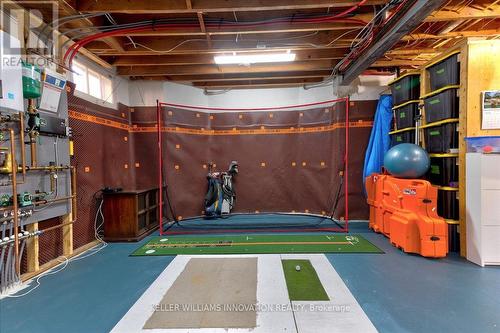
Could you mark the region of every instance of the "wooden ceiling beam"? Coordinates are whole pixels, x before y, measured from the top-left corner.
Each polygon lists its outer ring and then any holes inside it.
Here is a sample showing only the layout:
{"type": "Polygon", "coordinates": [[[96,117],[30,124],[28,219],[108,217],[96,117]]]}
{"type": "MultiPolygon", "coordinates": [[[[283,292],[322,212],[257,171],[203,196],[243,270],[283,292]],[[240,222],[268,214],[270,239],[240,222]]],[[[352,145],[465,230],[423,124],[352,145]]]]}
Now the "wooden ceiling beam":
{"type": "Polygon", "coordinates": [[[180,82],[199,82],[222,81],[240,81],[251,80],[274,79],[293,79],[308,78],[327,77],[331,74],[331,70],[318,70],[320,71],[290,72],[258,73],[244,73],[222,74],[189,75],[176,75],[164,76],[165,80],[180,82]]]}
{"type": "MultiPolygon", "coordinates": [[[[88,27],[96,25],[101,25],[102,19],[100,16],[95,18],[86,18],[79,20],[74,20],[66,24],[65,27],[73,28],[77,28],[88,27]]],[[[58,0],[58,6],[60,16],[70,16],[79,15],[80,13],[75,9],[73,4],[66,0],[58,0]]],[[[119,38],[115,37],[107,37],[102,39],[102,41],[115,50],[120,52],[125,50],[119,38]]]]}
{"type": "Polygon", "coordinates": [[[370,67],[406,67],[421,66],[427,63],[429,61],[425,60],[421,60],[399,59],[393,59],[391,60],[379,60],[372,64],[370,67]]]}
{"type": "MultiPolygon", "coordinates": [[[[200,12],[211,13],[223,12],[258,11],[295,10],[327,8],[332,8],[351,7],[358,4],[360,0],[340,0],[336,1],[326,0],[268,0],[264,1],[260,0],[235,0],[231,1],[223,0],[191,0],[191,6],[188,6],[185,0],[171,0],[167,1],[163,0],[133,1],[103,0],[96,1],[94,0],[76,0],[77,6],[77,10],[81,12],[102,12],[132,14],[171,14],[194,13],[200,12]]],[[[368,0],[363,6],[381,5],[388,2],[385,0],[368,0]]]]}
{"type": "Polygon", "coordinates": [[[470,37],[482,37],[495,36],[500,35],[500,28],[498,29],[493,29],[474,31],[455,31],[444,33],[435,34],[423,33],[416,33],[405,36],[400,41],[411,41],[425,39],[448,39],[470,37]]]}
{"type": "Polygon", "coordinates": [[[434,54],[439,53],[443,51],[442,49],[428,48],[399,48],[401,49],[396,49],[390,50],[385,54],[388,55],[398,55],[402,56],[407,55],[413,55],[430,54],[434,54]]]}
{"type": "Polygon", "coordinates": [[[334,45],[328,47],[316,48],[312,46],[303,46],[269,47],[261,49],[249,46],[247,47],[228,47],[212,49],[208,49],[205,47],[194,47],[182,50],[177,49],[169,52],[165,50],[157,50],[153,51],[145,49],[141,50],[132,49],[125,51],[119,51],[94,47],[90,46],[86,48],[98,56],[108,57],[117,56],[137,56],[160,55],[175,55],[198,54],[215,54],[227,52],[249,53],[253,53],[257,52],[261,53],[266,52],[274,52],[286,50],[294,51],[305,50],[348,50],[350,43],[344,42],[345,43],[334,45]]]}
{"type": "Polygon", "coordinates": [[[207,43],[209,48],[212,48],[212,42],[211,37],[206,28],[202,12],[198,12],[197,15],[200,27],[201,32],[206,36],[207,43]]]}
{"type": "MultiPolygon", "coordinates": [[[[226,50],[214,50],[194,49],[190,51],[174,52],[163,54],[146,50],[133,50],[121,52],[105,49],[94,49],[90,47],[89,49],[102,56],[111,57],[119,57],[115,61],[117,66],[126,65],[133,65],[134,57],[151,56],[158,56],[161,60],[161,56],[172,57],[171,59],[181,59],[175,56],[182,55],[190,56],[194,55],[198,56],[218,54],[226,50]]],[[[295,52],[300,59],[301,54],[311,54],[311,58],[318,58],[332,56],[339,54],[340,56],[345,54],[347,50],[347,43],[344,48],[315,48],[311,46],[309,47],[284,47],[260,50],[254,49],[231,49],[233,51],[249,53],[262,52],[275,52],[289,49],[295,52]]],[[[401,48],[388,51],[386,54],[391,55],[407,55],[430,54],[440,53],[444,49],[426,48],[401,48]]],[[[145,59],[146,63],[148,60],[146,57],[145,59]]]]}
{"type": "Polygon", "coordinates": [[[208,88],[212,89],[219,88],[248,88],[257,86],[261,86],[265,85],[271,87],[281,87],[285,85],[301,85],[311,83],[317,83],[323,81],[323,77],[314,77],[312,78],[306,78],[284,79],[276,79],[272,78],[268,79],[253,80],[237,81],[239,82],[223,81],[199,82],[194,83],[193,86],[201,88],[208,88]]]}
{"type": "Polygon", "coordinates": [[[218,88],[214,87],[206,88],[207,89],[228,89],[232,90],[239,89],[261,89],[282,88],[292,88],[301,87],[305,84],[315,83],[313,82],[298,82],[296,83],[285,83],[281,84],[271,83],[255,84],[247,85],[233,86],[224,88],[222,87],[218,88]]]}
{"type": "Polygon", "coordinates": [[[488,8],[479,8],[471,6],[467,6],[459,10],[449,10],[446,8],[437,11],[432,14],[425,19],[425,22],[452,21],[468,19],[491,19],[500,18],[500,4],[493,5],[488,8]]]}
{"type": "MultiPolygon", "coordinates": [[[[43,22],[39,16],[34,14],[34,12],[26,12],[22,11],[30,7],[26,6],[26,3],[19,2],[8,0],[2,0],[0,7],[1,8],[12,10],[15,15],[28,15],[32,24],[36,24],[40,26],[46,27],[48,33],[51,28],[47,26],[47,22],[43,22]]],[[[112,65],[90,51],[83,47],[79,51],[82,55],[93,61],[104,68],[111,69],[112,65]]],[[[69,46],[73,44],[66,35],[62,35],[60,31],[56,30],[54,34],[54,38],[57,38],[59,45],[65,42],[69,42],[69,46]]],[[[3,26],[9,23],[9,20],[0,20],[0,30],[8,31],[12,27],[3,26]]],[[[58,47],[54,56],[54,60],[62,62],[62,54],[59,52],[63,51],[58,47]]],[[[59,15],[67,15],[67,11],[72,7],[65,7],[59,8],[59,15]]],[[[19,34],[23,34],[24,25],[19,25],[19,34]]],[[[42,8],[38,9],[42,11],[44,5],[50,5],[49,3],[41,4],[42,8]]],[[[21,46],[21,47],[25,47],[23,40],[21,46]]],[[[19,22],[22,19],[17,18],[19,22]]]]}
{"type": "Polygon", "coordinates": [[[153,76],[176,75],[216,74],[242,73],[264,73],[279,72],[308,71],[327,70],[331,69],[336,65],[337,61],[333,60],[320,60],[316,61],[311,61],[284,63],[280,63],[258,64],[249,66],[227,65],[215,66],[217,65],[193,65],[179,66],[175,65],[165,66],[142,66],[118,67],[118,74],[126,76],[153,76]]]}
{"type": "MultiPolygon", "coordinates": [[[[138,56],[134,55],[130,56],[118,56],[112,64],[115,66],[134,66],[138,65],[143,66],[172,65],[212,64],[214,64],[214,54],[192,54],[178,55],[156,55],[138,56]]],[[[310,50],[302,50],[294,51],[296,56],[295,61],[321,60],[332,59],[342,59],[345,54],[345,50],[339,49],[312,49],[310,50]]]]}
{"type": "Polygon", "coordinates": [[[300,47],[297,46],[293,47],[269,47],[264,49],[250,48],[251,47],[243,48],[219,48],[210,50],[208,49],[199,49],[193,48],[189,50],[166,52],[156,52],[149,50],[133,50],[120,52],[114,50],[91,47],[86,48],[95,54],[102,57],[139,56],[168,55],[178,55],[201,54],[213,54],[233,52],[242,53],[250,53],[277,52],[287,50],[294,51],[292,52],[315,50],[342,50],[347,52],[349,46],[345,42],[342,46],[318,48],[315,48],[311,46],[307,47],[304,46],[300,47]]]}
{"type": "MultiPolygon", "coordinates": [[[[117,34],[117,36],[188,36],[203,36],[208,33],[210,36],[229,35],[268,34],[303,32],[328,31],[341,31],[361,29],[364,24],[336,22],[323,22],[321,23],[310,24],[302,23],[291,23],[268,26],[263,25],[254,27],[226,27],[222,26],[214,27],[206,27],[205,32],[196,27],[174,28],[166,30],[156,30],[136,32],[121,34],[117,34]]],[[[369,21],[372,15],[356,15],[361,19],[369,21]]],[[[353,35],[356,35],[357,31],[353,31],[353,35]]]]}
{"type": "MultiPolygon", "coordinates": [[[[238,50],[264,51],[275,48],[295,50],[302,48],[348,48],[351,44],[353,38],[346,38],[340,31],[324,31],[306,36],[295,33],[276,34],[268,38],[263,38],[258,35],[249,35],[236,39],[236,35],[226,37],[212,38],[213,48],[207,49],[206,38],[190,38],[189,36],[163,37],[138,37],[134,38],[137,48],[128,47],[126,51],[147,54],[146,50],[151,54],[155,54],[167,53],[171,54],[182,53],[214,53],[240,51],[238,50]]],[[[91,45],[87,45],[87,48],[99,55],[124,55],[127,53],[103,49],[100,47],[96,48],[91,45]]]]}
{"type": "MultiPolygon", "coordinates": [[[[319,49],[306,43],[311,43],[317,46],[323,45],[322,49],[345,49],[349,47],[351,40],[347,38],[343,38],[337,41],[328,47],[323,47],[328,44],[328,40],[334,40],[334,33],[329,33],[330,39],[326,37],[322,37],[314,39],[293,40],[298,45],[278,46],[273,46],[272,42],[266,45],[266,49],[256,49],[257,42],[241,40],[237,43],[227,41],[213,40],[213,49],[207,49],[206,42],[202,39],[199,41],[193,41],[172,49],[187,39],[175,38],[156,38],[146,41],[142,44],[159,52],[152,51],[145,48],[141,50],[133,49],[121,51],[106,49],[97,49],[87,45],[87,49],[96,54],[102,56],[122,56],[127,55],[136,56],[161,54],[161,51],[171,51],[167,54],[185,54],[193,53],[198,54],[205,53],[209,54],[233,51],[240,52],[261,52],[281,50],[285,49],[289,50],[319,49]]],[[[414,33],[403,37],[400,41],[404,42],[428,39],[434,40],[443,39],[452,39],[468,37],[488,37],[500,35],[500,28],[475,31],[454,31],[446,33],[435,34],[425,33],[414,33]]],[[[389,51],[388,52],[394,54],[404,54],[433,53],[431,49],[423,49],[418,48],[414,50],[408,48],[389,51]]]]}

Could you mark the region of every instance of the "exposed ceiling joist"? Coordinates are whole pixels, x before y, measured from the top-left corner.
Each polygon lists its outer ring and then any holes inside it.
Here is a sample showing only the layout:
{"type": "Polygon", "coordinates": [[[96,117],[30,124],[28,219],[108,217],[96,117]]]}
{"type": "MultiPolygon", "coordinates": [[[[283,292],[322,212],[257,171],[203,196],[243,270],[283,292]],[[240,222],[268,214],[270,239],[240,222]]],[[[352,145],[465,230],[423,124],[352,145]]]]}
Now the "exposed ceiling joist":
{"type": "Polygon", "coordinates": [[[323,77],[315,77],[311,78],[294,78],[290,79],[272,78],[253,80],[249,80],[233,82],[226,81],[196,82],[192,85],[196,87],[207,88],[239,88],[247,88],[251,86],[271,86],[275,87],[293,84],[294,85],[300,85],[310,83],[315,83],[323,81],[323,77]]]}
{"type": "MultiPolygon", "coordinates": [[[[285,49],[293,50],[316,49],[341,49],[345,50],[349,45],[351,40],[346,37],[335,41],[342,33],[333,31],[324,31],[313,36],[306,38],[300,38],[292,39],[293,43],[281,46],[276,42],[270,41],[266,44],[264,38],[261,43],[266,48],[255,49],[258,42],[241,39],[236,43],[228,39],[223,37],[213,40],[213,48],[207,50],[205,38],[198,39],[182,38],[178,36],[174,38],[158,37],[149,39],[136,48],[123,51],[119,51],[107,49],[98,49],[88,46],[87,48],[96,54],[103,56],[121,56],[126,55],[131,56],[158,55],[164,52],[170,54],[196,54],[205,53],[209,54],[232,51],[241,52],[253,52],[257,51],[261,52],[285,49]],[[325,46],[334,41],[329,47],[325,46]],[[148,50],[152,49],[156,51],[148,50]]],[[[476,31],[453,31],[439,34],[423,33],[416,33],[403,36],[400,40],[405,42],[412,41],[430,39],[453,39],[467,37],[483,37],[496,36],[500,35],[500,28],[495,29],[488,29],[476,31]]],[[[416,49],[409,48],[404,50],[394,50],[388,52],[395,54],[402,54],[435,53],[440,50],[430,48],[416,49]]]]}
{"type": "MultiPolygon", "coordinates": [[[[65,27],[78,28],[91,27],[94,25],[103,25],[101,16],[94,18],[86,18],[79,20],[74,20],[68,23],[65,27]]],[[[72,16],[81,14],[67,1],[63,0],[58,0],[59,10],[60,12],[64,13],[63,16],[72,16]]],[[[117,51],[124,51],[124,47],[120,41],[117,37],[106,37],[101,40],[113,49],[117,51]]]]}
{"type": "Polygon", "coordinates": [[[433,34],[425,33],[421,33],[411,34],[402,38],[401,41],[409,41],[427,39],[448,39],[468,37],[482,37],[495,36],[500,35],[500,29],[487,29],[489,30],[471,31],[454,31],[445,33],[433,34]]]}
{"type": "MultiPolygon", "coordinates": [[[[332,31],[339,31],[354,30],[362,28],[363,24],[354,23],[332,22],[321,22],[315,24],[295,23],[291,23],[275,25],[271,27],[262,25],[263,26],[247,27],[225,27],[223,26],[206,28],[205,33],[196,27],[178,28],[174,28],[167,30],[156,30],[136,32],[121,34],[117,34],[117,36],[195,36],[204,36],[206,33],[212,36],[223,35],[229,35],[266,34],[288,33],[299,32],[332,31]]],[[[366,14],[361,17],[365,20],[369,18],[366,14]]]]}
{"type": "Polygon", "coordinates": [[[496,0],[463,1],[459,0],[408,0],[400,7],[395,1],[391,5],[391,12],[395,13],[390,22],[376,23],[373,32],[375,38],[369,38],[367,34],[359,35],[360,29],[373,18],[373,5],[380,9],[392,0],[369,0],[360,4],[360,0],[156,0],[143,1],[123,0],[56,0],[60,3],[59,17],[66,17],[81,13],[111,13],[113,17],[100,16],[75,20],[62,26],[63,30],[115,24],[138,24],[145,29],[131,33],[130,28],[109,38],[92,41],[81,51],[96,55],[100,63],[117,67],[118,73],[134,79],[169,80],[209,87],[267,87],[266,83],[285,86],[323,79],[331,75],[334,66],[351,50],[351,46],[359,41],[369,41],[366,49],[352,57],[342,69],[348,75],[358,76],[368,68],[383,68],[382,72],[400,68],[412,68],[421,65],[437,54],[446,50],[467,37],[482,37],[497,38],[500,34],[500,2],[496,0]],[[296,54],[296,62],[242,66],[230,65],[216,66],[212,57],[216,54],[233,52],[244,53],[278,52],[289,49],[296,54]],[[355,9],[341,21],[331,20],[332,16],[349,8],[355,9]],[[147,22],[168,22],[160,29],[151,29],[147,22]],[[432,12],[422,12],[440,1],[440,8],[432,12]],[[397,30],[393,36],[386,38],[392,27],[397,30]],[[308,18],[294,21],[295,17],[308,18]],[[239,24],[220,23],[235,21],[239,24]],[[125,42],[132,37],[133,43],[125,42]]]}
{"type": "Polygon", "coordinates": [[[469,19],[489,19],[500,18],[500,4],[496,4],[485,8],[478,8],[475,6],[467,6],[461,9],[457,10],[450,10],[444,9],[436,12],[428,16],[425,20],[426,22],[451,21],[469,19]]]}
{"type": "MultiPolygon", "coordinates": [[[[138,57],[136,56],[123,56],[117,57],[115,61],[111,64],[115,66],[134,66],[138,65],[143,66],[170,65],[210,64],[214,64],[214,58],[213,54],[195,54],[177,55],[151,55],[138,57]]],[[[345,53],[345,51],[341,49],[313,49],[309,50],[303,50],[293,51],[296,55],[295,61],[335,59],[341,59],[345,53]]]]}
{"type": "Polygon", "coordinates": [[[165,80],[183,82],[197,82],[220,81],[222,80],[227,81],[232,81],[255,80],[271,78],[280,79],[293,79],[306,78],[327,77],[331,74],[331,70],[317,70],[319,71],[287,72],[261,73],[235,73],[227,74],[223,73],[219,74],[209,74],[187,75],[176,75],[164,76],[165,80]]]}
{"type": "Polygon", "coordinates": [[[319,48],[311,46],[296,46],[268,47],[259,49],[246,44],[244,48],[242,44],[232,48],[228,45],[219,48],[209,49],[201,46],[195,46],[188,49],[176,49],[170,52],[163,50],[156,50],[154,51],[146,49],[139,50],[133,49],[121,52],[113,50],[93,47],[87,47],[87,49],[97,55],[105,57],[112,56],[133,56],[156,55],[179,55],[202,54],[212,54],[229,52],[248,53],[253,53],[257,52],[261,53],[268,52],[276,52],[282,50],[288,50],[296,52],[303,50],[342,50],[346,51],[349,47],[348,43],[344,42],[341,44],[336,44],[329,47],[319,48]]]}
{"type": "MultiPolygon", "coordinates": [[[[193,49],[192,51],[188,51],[165,53],[164,54],[145,50],[132,50],[123,52],[119,52],[111,50],[97,49],[89,48],[93,52],[102,56],[111,57],[111,56],[120,58],[127,57],[121,63],[117,61],[116,65],[132,65],[133,58],[145,56],[165,56],[175,58],[174,56],[181,55],[191,56],[208,55],[223,52],[224,50],[193,49]]],[[[276,52],[282,50],[292,50],[300,58],[302,54],[328,54],[332,55],[339,54],[344,55],[347,49],[347,45],[343,48],[339,47],[335,48],[323,48],[319,49],[314,47],[290,47],[272,48],[260,50],[257,52],[276,52]]],[[[388,51],[386,55],[408,55],[431,54],[442,52],[444,49],[432,48],[402,48],[388,51]]],[[[249,53],[258,51],[254,49],[232,49],[235,51],[249,53]]],[[[321,58],[321,56],[317,56],[311,55],[311,59],[317,57],[321,58]]]]}
{"type": "Polygon", "coordinates": [[[442,51],[441,49],[431,48],[403,48],[399,49],[396,49],[390,50],[384,54],[389,55],[413,55],[430,54],[434,54],[438,53],[442,51]]]}
{"type": "Polygon", "coordinates": [[[380,37],[353,60],[344,71],[341,83],[347,85],[357,78],[361,73],[372,65],[378,59],[382,57],[387,50],[395,46],[402,37],[412,31],[431,13],[444,3],[444,0],[415,0],[408,3],[401,12],[395,14],[391,20],[382,29],[379,33],[380,37]]]}
{"type": "MultiPolygon", "coordinates": [[[[337,62],[336,60],[308,60],[310,61],[295,62],[288,64],[279,63],[267,64],[257,64],[249,66],[233,65],[224,65],[220,66],[209,64],[187,65],[172,65],[150,66],[142,66],[118,67],[118,74],[126,76],[158,76],[181,75],[223,74],[252,73],[294,72],[317,71],[319,70],[332,71],[337,62]]],[[[400,66],[405,67],[418,66],[424,64],[426,60],[416,60],[396,59],[394,60],[378,61],[372,64],[371,67],[396,67],[400,66]]]]}
{"type": "Polygon", "coordinates": [[[392,59],[388,60],[379,60],[374,63],[368,67],[404,67],[406,68],[411,67],[415,67],[423,65],[429,61],[425,60],[421,60],[401,59],[392,59]]]}
{"type": "Polygon", "coordinates": [[[211,37],[206,28],[205,23],[203,18],[203,14],[202,12],[198,12],[197,14],[199,22],[201,32],[206,36],[207,43],[209,48],[212,48],[212,42],[211,37]]]}
{"type": "Polygon", "coordinates": [[[315,71],[323,69],[327,70],[333,68],[337,62],[333,60],[321,60],[317,61],[309,61],[288,63],[270,64],[262,64],[249,66],[229,65],[220,66],[210,65],[162,66],[144,66],[118,67],[118,74],[130,76],[151,76],[174,75],[210,74],[225,73],[252,73],[298,71],[315,71]]]}
{"type": "MultiPolygon", "coordinates": [[[[81,12],[104,12],[115,13],[138,14],[154,13],[155,14],[178,14],[202,12],[207,13],[227,12],[256,11],[292,10],[309,9],[350,7],[358,4],[360,0],[341,0],[337,1],[325,0],[235,0],[231,1],[221,0],[193,0],[190,7],[187,5],[185,0],[150,0],[144,1],[90,0],[76,0],[77,4],[77,9],[81,12]]],[[[366,6],[379,5],[385,4],[387,1],[379,0],[368,0],[365,4],[366,6]]]]}

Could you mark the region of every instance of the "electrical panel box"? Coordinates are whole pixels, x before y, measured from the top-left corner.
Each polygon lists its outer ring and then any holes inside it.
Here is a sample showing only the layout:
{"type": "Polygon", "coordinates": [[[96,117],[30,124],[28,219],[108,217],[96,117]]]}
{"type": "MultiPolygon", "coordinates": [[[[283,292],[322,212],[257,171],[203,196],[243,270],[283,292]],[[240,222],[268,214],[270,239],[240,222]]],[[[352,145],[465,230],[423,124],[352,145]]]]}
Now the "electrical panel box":
{"type": "Polygon", "coordinates": [[[40,117],[39,132],[42,134],[60,136],[67,136],[67,131],[66,120],[62,118],[41,114],[40,117]]]}
{"type": "Polygon", "coordinates": [[[0,30],[0,106],[0,110],[9,110],[19,112],[24,110],[24,104],[22,88],[22,69],[21,58],[19,53],[20,47],[20,41],[5,32],[0,30]]]}

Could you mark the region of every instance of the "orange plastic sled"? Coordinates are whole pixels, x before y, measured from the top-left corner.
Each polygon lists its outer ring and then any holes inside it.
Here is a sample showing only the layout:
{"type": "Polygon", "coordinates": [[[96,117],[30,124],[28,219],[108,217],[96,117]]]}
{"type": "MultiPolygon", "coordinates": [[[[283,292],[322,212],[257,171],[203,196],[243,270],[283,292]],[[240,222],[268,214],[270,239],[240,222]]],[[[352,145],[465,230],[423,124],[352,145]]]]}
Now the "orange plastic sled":
{"type": "Polygon", "coordinates": [[[448,250],[448,227],[446,221],[437,215],[437,188],[433,187],[428,181],[416,179],[399,179],[389,175],[373,174],[365,179],[368,197],[367,201],[370,207],[370,220],[369,227],[376,232],[382,233],[389,238],[391,243],[405,252],[416,253],[426,257],[446,257],[448,250]]]}

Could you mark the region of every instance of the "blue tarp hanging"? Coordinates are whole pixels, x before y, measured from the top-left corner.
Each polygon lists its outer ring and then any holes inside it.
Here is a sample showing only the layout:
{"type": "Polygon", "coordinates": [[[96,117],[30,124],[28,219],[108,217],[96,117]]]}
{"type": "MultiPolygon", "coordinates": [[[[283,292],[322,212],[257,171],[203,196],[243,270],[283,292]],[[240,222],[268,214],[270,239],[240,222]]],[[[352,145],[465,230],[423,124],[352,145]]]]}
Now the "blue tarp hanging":
{"type": "Polygon", "coordinates": [[[377,107],[376,113],[375,113],[373,126],[365,155],[363,174],[363,184],[366,177],[375,172],[380,172],[383,165],[384,154],[388,151],[390,144],[389,131],[390,133],[391,123],[393,116],[392,108],[393,104],[391,95],[381,95],[377,107]]]}

